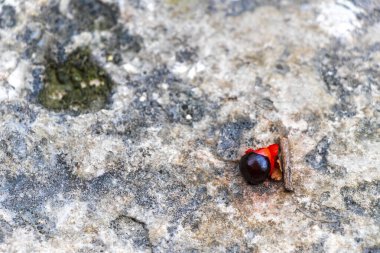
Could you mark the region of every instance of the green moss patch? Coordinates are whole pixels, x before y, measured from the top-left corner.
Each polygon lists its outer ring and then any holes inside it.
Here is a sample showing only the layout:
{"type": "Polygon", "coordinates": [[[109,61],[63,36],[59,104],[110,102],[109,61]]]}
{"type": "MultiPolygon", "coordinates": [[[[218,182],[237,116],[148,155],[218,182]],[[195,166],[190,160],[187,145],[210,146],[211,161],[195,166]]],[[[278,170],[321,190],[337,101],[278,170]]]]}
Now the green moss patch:
{"type": "Polygon", "coordinates": [[[59,64],[52,60],[48,60],[45,73],[44,87],[39,94],[38,99],[41,104],[49,110],[60,111],[67,111],[77,113],[83,113],[97,111],[105,107],[109,100],[112,91],[113,83],[105,71],[96,64],[91,58],[90,50],[81,48],[70,54],[65,62],[59,64]]]}

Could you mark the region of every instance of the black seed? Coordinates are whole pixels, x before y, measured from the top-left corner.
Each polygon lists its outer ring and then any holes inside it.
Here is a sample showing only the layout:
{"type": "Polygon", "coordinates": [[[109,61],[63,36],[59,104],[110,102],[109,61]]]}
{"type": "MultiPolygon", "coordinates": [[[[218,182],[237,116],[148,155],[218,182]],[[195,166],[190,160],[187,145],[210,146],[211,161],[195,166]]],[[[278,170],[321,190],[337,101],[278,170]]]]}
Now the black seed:
{"type": "Polygon", "coordinates": [[[270,168],[270,163],[268,158],[262,155],[254,153],[250,153],[245,155],[241,158],[239,165],[240,170],[244,178],[251,184],[258,184],[264,181],[265,181],[269,174],[270,168]]]}

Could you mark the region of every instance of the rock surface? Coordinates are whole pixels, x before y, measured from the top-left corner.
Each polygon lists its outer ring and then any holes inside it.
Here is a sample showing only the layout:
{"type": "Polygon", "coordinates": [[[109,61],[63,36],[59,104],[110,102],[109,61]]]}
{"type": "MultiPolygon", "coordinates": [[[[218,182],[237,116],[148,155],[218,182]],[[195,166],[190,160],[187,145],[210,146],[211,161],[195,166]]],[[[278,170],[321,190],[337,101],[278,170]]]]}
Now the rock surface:
{"type": "MultiPolygon", "coordinates": [[[[318,1],[206,0],[76,0],[0,0],[0,252],[380,252],[380,1],[335,0],[318,1]],[[89,48],[92,59],[115,82],[108,103],[85,111],[52,110],[39,101],[39,94],[47,85],[45,72],[48,68],[48,59],[64,65],[77,48],[89,48]],[[247,185],[234,162],[245,147],[260,147],[273,143],[285,131],[288,135],[292,151],[294,193],[286,193],[281,182],[268,181],[258,186],[247,185]]],[[[64,92],[50,95],[58,103],[72,87],[65,87],[64,92]]],[[[96,86],[100,82],[95,79],[85,83],[96,86]]]]}

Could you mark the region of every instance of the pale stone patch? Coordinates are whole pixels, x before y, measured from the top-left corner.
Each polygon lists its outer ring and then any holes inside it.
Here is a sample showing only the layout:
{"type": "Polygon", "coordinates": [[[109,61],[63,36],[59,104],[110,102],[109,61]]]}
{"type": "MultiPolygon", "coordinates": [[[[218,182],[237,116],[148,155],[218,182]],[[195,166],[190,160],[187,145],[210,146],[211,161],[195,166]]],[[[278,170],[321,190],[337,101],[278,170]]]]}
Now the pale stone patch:
{"type": "Polygon", "coordinates": [[[339,0],[336,2],[329,2],[331,3],[322,2],[320,5],[320,13],[316,20],[322,30],[326,32],[330,35],[336,37],[351,40],[352,38],[352,32],[356,29],[360,28],[362,25],[361,21],[358,19],[357,14],[365,12],[360,8],[356,6],[349,1],[345,0],[339,0]]]}

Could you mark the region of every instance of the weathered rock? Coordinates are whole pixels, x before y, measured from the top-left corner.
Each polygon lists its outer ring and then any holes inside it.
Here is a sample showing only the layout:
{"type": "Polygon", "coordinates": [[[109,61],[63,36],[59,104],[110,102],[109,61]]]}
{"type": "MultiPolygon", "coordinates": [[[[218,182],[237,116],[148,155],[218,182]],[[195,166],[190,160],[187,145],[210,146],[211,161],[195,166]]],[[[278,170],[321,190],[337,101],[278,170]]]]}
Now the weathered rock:
{"type": "Polygon", "coordinates": [[[380,18],[378,1],[275,1],[247,0],[231,1],[137,0],[20,1],[2,0],[0,4],[0,252],[350,252],[378,252],[380,247],[380,141],[380,18]],[[258,185],[247,185],[234,161],[246,147],[268,146],[286,133],[290,141],[294,193],[285,192],[282,182],[267,181],[258,185]],[[47,92],[51,86],[65,93],[47,92]]]}

